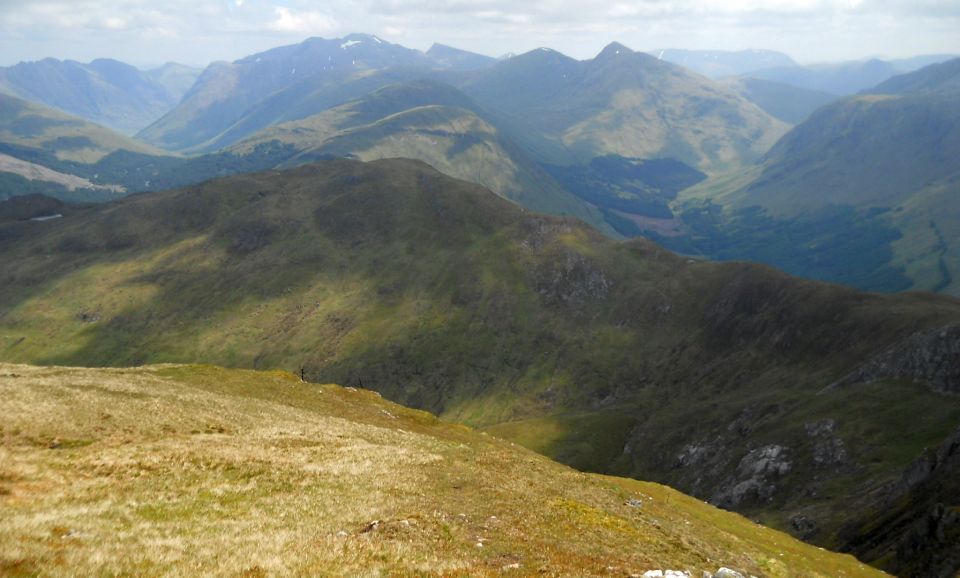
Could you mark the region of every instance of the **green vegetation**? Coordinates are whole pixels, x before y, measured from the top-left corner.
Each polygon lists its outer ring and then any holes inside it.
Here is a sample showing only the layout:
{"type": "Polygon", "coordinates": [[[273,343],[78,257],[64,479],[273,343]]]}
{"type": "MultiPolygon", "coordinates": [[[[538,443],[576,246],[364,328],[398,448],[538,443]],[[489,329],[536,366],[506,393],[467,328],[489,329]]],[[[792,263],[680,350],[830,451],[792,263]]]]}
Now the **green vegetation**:
{"type": "MultiPolygon", "coordinates": [[[[960,303],[953,299],[913,294],[884,296],[795,279],[761,266],[703,262],[681,258],[645,240],[614,243],[578,221],[531,214],[477,186],[445,176],[422,163],[397,159],[365,163],[338,159],[285,171],[232,177],[181,190],[129,197],[109,205],[82,209],[53,222],[0,224],[0,356],[4,361],[84,365],[124,365],[198,360],[237,367],[302,370],[309,380],[375,389],[389,398],[504,435],[585,468],[668,482],[705,498],[737,481],[737,463],[758,446],[777,444],[790,448],[791,472],[776,483],[769,500],[748,498],[735,507],[784,529],[793,513],[815,509],[821,544],[842,545],[834,534],[851,504],[878,483],[898,479],[911,455],[955,428],[960,418],[942,396],[920,385],[892,390],[900,400],[886,409],[911,406],[931,421],[923,429],[895,420],[885,411],[851,411],[850,388],[820,393],[896,342],[960,321],[960,303]],[[808,424],[833,418],[846,449],[843,467],[822,469],[815,464],[808,424]],[[678,458],[702,440],[719,440],[708,462],[694,468],[677,468],[678,458]],[[902,448],[890,454],[876,453],[875,447],[902,448]]],[[[901,386],[879,381],[868,392],[901,386]]]]}
{"type": "Polygon", "coordinates": [[[626,236],[637,236],[640,231],[635,223],[617,213],[620,212],[668,220],[674,216],[668,205],[676,196],[679,191],[694,185],[706,178],[703,174],[673,159],[629,159],[615,155],[594,158],[588,165],[559,166],[545,165],[546,170],[553,175],[562,186],[587,202],[603,210],[604,220],[618,232],[626,236]]]}
{"type": "Polygon", "coordinates": [[[725,82],[728,86],[775,118],[793,125],[799,124],[808,118],[814,111],[838,98],[836,95],[821,91],[808,89],[780,82],[755,78],[732,78],[725,82]]]}
{"type": "Polygon", "coordinates": [[[461,82],[458,86],[482,105],[503,115],[528,130],[542,134],[563,144],[563,153],[549,148],[535,149],[542,159],[553,164],[586,163],[596,157],[612,154],[632,158],[673,158],[708,174],[732,169],[759,158],[786,132],[787,126],[766,114],[730,89],[684,69],[614,43],[592,60],[577,61],[552,50],[542,49],[508,59],[461,82]]]}
{"type": "MultiPolygon", "coordinates": [[[[955,197],[960,177],[960,157],[947,151],[960,150],[960,115],[956,106],[959,65],[952,62],[895,78],[877,88],[878,94],[857,95],[823,107],[779,141],[760,165],[715,178],[682,192],[671,208],[692,226],[688,249],[713,258],[756,258],[789,271],[815,278],[839,281],[870,290],[926,290],[960,295],[957,272],[960,265],[960,247],[950,242],[960,230],[960,218],[955,197]],[[721,211],[710,210],[714,222],[705,225],[699,217],[705,204],[719,204],[721,211]],[[750,243],[749,238],[765,229],[778,232],[775,239],[763,234],[761,243],[750,243]],[[785,229],[796,242],[784,245],[778,231],[785,229]],[[852,271],[842,272],[838,263],[853,264],[852,271]],[[815,232],[798,235],[795,224],[815,232]]],[[[682,241],[673,240],[671,246],[680,249],[682,241]]]]}
{"type": "Polygon", "coordinates": [[[164,153],[148,145],[123,136],[108,129],[62,112],[0,93],[0,143],[7,145],[39,151],[60,161],[87,164],[94,163],[110,153],[120,149],[142,153],[160,155],[164,153]]]}
{"type": "Polygon", "coordinates": [[[264,147],[287,148],[291,154],[279,166],[288,167],[327,158],[348,157],[366,161],[401,157],[421,160],[446,174],[482,185],[502,196],[533,210],[577,217],[613,235],[601,213],[572,194],[540,167],[535,160],[509,137],[510,131],[501,130],[496,121],[457,89],[435,82],[418,81],[388,86],[356,100],[301,120],[284,123],[265,129],[227,150],[242,159],[264,147]]]}
{"type": "Polygon", "coordinates": [[[300,44],[280,47],[229,63],[216,62],[206,68],[190,91],[174,109],[137,135],[145,141],[169,150],[201,153],[214,151],[239,141],[272,124],[300,119],[344,103],[390,84],[422,77],[434,63],[421,52],[355,33],[342,39],[309,38],[300,44]],[[344,42],[354,42],[348,50],[340,47],[344,42]]]}
{"type": "Polygon", "coordinates": [[[0,172],[0,200],[6,199],[14,196],[36,194],[41,194],[61,198],[69,196],[70,191],[64,186],[60,184],[46,181],[36,181],[27,179],[17,174],[12,173],[0,172]]]}
{"type": "Polygon", "coordinates": [[[0,573],[7,575],[290,575],[493,576],[501,574],[567,576],[631,575],[662,568],[686,570],[695,575],[725,566],[750,574],[774,577],[865,577],[883,575],[849,556],[826,552],[657,484],[580,473],[506,442],[388,402],[369,392],[302,382],[291,374],[225,370],[208,366],[152,366],[136,369],[99,370],[0,365],[0,573]]]}
{"type": "Polygon", "coordinates": [[[798,276],[839,283],[870,290],[892,292],[910,289],[912,282],[902,270],[891,264],[893,257],[893,244],[901,238],[900,232],[891,225],[889,212],[884,210],[858,211],[852,207],[831,205],[793,218],[775,218],[759,207],[749,207],[727,215],[720,206],[709,202],[702,205],[687,204],[679,217],[687,228],[687,235],[682,237],[650,236],[670,249],[687,254],[700,255],[719,260],[739,260],[766,263],[798,276]]]}
{"type": "MultiPolygon", "coordinates": [[[[0,67],[0,93],[9,94],[51,107],[126,134],[132,134],[151,123],[175,106],[187,88],[181,86],[186,81],[192,82],[188,68],[174,65],[155,71],[156,75],[141,71],[130,65],[111,59],[98,59],[86,64],[71,60],[61,61],[51,58],[33,62],[24,62],[8,67],[0,67]],[[174,79],[178,75],[187,79],[174,79]]],[[[194,79],[199,71],[193,71],[194,79]]]]}

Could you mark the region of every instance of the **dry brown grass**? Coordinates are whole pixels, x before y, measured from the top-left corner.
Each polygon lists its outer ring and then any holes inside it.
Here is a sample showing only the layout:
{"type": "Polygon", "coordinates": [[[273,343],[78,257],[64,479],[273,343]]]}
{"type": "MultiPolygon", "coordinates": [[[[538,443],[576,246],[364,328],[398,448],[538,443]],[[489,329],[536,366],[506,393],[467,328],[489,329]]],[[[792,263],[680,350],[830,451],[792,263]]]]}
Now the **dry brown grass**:
{"type": "Polygon", "coordinates": [[[385,401],[370,392],[303,383],[289,374],[236,371],[203,366],[153,366],[141,369],[97,370],[0,365],[0,575],[83,576],[155,575],[308,576],[625,576],[656,568],[714,570],[723,564],[760,576],[866,576],[880,574],[844,556],[827,553],[658,485],[579,473],[503,441],[385,401]],[[631,497],[643,500],[641,509],[626,504],[631,497]]]}

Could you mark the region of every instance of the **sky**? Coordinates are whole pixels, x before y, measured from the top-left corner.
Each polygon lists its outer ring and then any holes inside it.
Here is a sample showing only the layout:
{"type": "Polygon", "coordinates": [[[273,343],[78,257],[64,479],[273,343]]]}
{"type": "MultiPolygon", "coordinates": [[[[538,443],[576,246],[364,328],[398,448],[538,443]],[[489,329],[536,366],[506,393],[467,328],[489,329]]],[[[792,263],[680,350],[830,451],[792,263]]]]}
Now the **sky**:
{"type": "Polygon", "coordinates": [[[313,36],[336,38],[353,32],[375,34],[388,41],[423,50],[437,42],[493,56],[548,46],[576,58],[590,58],[614,39],[638,51],[665,48],[737,50],[751,48],[781,50],[802,63],[850,60],[876,56],[891,58],[940,53],[960,54],[960,0],[385,0],[319,1],[301,0],[0,0],[0,67],[47,57],[85,61],[109,56],[144,68],[172,61],[201,66],[216,60],[233,60],[280,45],[296,43],[313,36]]]}

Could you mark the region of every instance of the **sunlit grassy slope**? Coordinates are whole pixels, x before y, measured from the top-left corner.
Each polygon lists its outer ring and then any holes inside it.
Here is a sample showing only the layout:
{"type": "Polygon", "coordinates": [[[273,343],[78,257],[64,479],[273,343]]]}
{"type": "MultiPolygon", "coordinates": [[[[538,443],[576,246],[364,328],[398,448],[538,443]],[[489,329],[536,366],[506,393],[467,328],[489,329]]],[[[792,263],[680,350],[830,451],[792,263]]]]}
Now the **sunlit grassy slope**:
{"type": "Polygon", "coordinates": [[[657,484],[579,473],[517,446],[394,404],[370,392],[301,382],[294,374],[226,370],[208,366],[152,366],[136,369],[94,370],[0,364],[0,575],[89,576],[105,575],[344,576],[628,576],[654,569],[682,569],[695,575],[724,566],[757,576],[873,577],[881,573],[849,557],[826,552],[657,484]]]}

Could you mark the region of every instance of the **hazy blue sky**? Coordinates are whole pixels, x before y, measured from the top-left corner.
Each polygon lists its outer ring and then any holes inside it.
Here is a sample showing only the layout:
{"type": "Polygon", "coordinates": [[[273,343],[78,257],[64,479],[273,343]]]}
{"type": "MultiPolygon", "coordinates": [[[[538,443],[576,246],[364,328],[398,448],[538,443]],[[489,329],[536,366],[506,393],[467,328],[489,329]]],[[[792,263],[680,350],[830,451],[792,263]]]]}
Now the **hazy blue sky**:
{"type": "Polygon", "coordinates": [[[370,33],[413,48],[425,49],[435,41],[495,56],[548,46],[580,59],[592,56],[613,39],[639,50],[659,48],[766,48],[784,51],[802,62],[853,59],[872,55],[900,57],[926,53],[960,53],[960,0],[639,0],[635,1],[555,0],[393,0],[315,1],[299,0],[0,0],[0,66],[49,56],[87,61],[97,57],[112,57],[139,65],[176,61],[202,65],[214,60],[231,60],[278,45],[294,43],[311,36],[336,37],[352,32],[370,33]]]}

